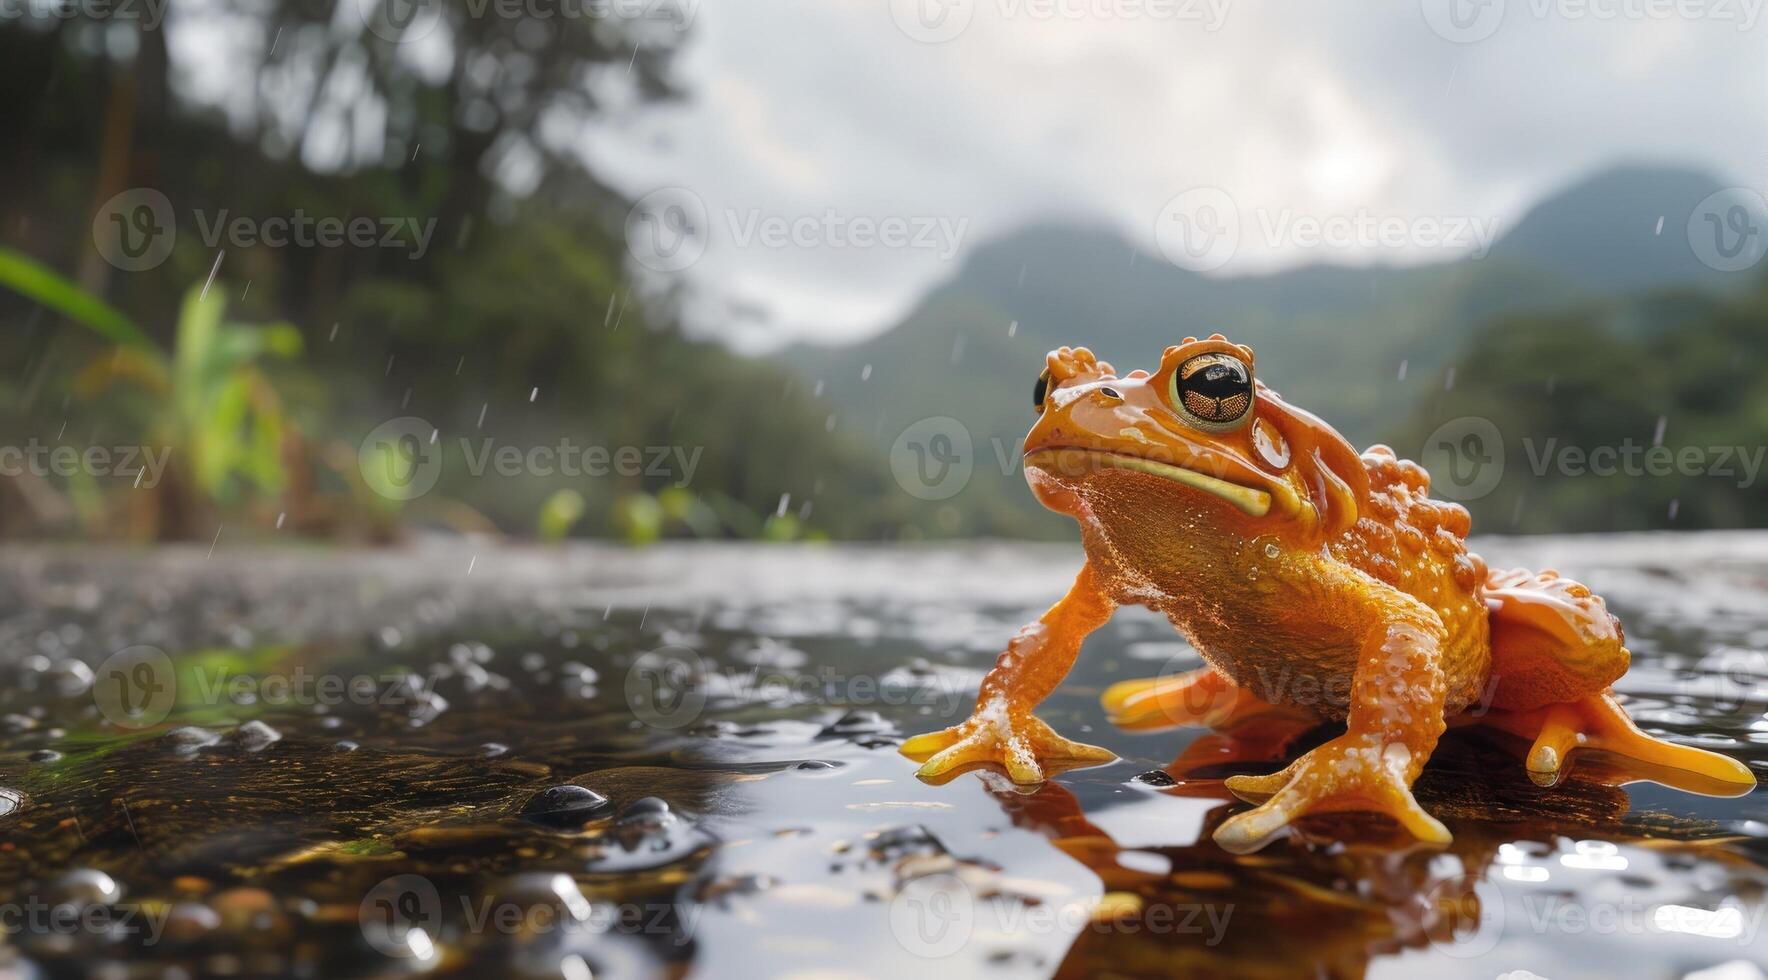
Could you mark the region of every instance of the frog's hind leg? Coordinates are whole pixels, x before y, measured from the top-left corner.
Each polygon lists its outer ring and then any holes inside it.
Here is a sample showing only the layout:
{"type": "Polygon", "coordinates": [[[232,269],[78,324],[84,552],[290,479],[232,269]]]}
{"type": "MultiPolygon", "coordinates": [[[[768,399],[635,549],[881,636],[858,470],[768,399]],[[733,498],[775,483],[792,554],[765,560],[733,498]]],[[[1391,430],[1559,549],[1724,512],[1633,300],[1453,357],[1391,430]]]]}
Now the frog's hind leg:
{"type": "Polygon", "coordinates": [[[1553,786],[1568,770],[1573,751],[1595,748],[1621,760],[1632,774],[1686,791],[1716,795],[1737,795],[1755,787],[1755,778],[1744,764],[1718,754],[1653,738],[1639,729],[1610,694],[1609,686],[1627,670],[1630,658],[1619,623],[1588,588],[1551,570],[1534,573],[1517,570],[1491,572],[1484,593],[1489,612],[1493,682],[1487,698],[1491,711],[1479,721],[1532,741],[1526,764],[1533,782],[1553,786]]]}
{"type": "Polygon", "coordinates": [[[1486,724],[1533,741],[1525,760],[1531,780],[1542,786],[1554,786],[1570,769],[1572,753],[1586,749],[1599,750],[1621,763],[1627,776],[1654,781],[1680,790],[1714,796],[1741,796],[1756,787],[1756,778],[1745,764],[1720,754],[1659,739],[1640,730],[1608,691],[1575,701],[1547,705],[1521,712],[1494,711],[1481,720],[1486,724]]]}
{"type": "Polygon", "coordinates": [[[1521,569],[1491,571],[1482,593],[1489,614],[1492,683],[1486,692],[1487,706],[1510,711],[1526,711],[1552,704],[1572,702],[1607,690],[1628,668],[1630,660],[1619,621],[1609,613],[1602,599],[1585,586],[1550,569],[1536,573],[1521,569]]]}
{"type": "Polygon", "coordinates": [[[1299,710],[1273,705],[1260,699],[1210,666],[1188,672],[1116,683],[1103,693],[1101,702],[1112,722],[1126,730],[1145,731],[1187,725],[1226,729],[1255,716],[1286,713],[1305,714],[1299,710]]]}

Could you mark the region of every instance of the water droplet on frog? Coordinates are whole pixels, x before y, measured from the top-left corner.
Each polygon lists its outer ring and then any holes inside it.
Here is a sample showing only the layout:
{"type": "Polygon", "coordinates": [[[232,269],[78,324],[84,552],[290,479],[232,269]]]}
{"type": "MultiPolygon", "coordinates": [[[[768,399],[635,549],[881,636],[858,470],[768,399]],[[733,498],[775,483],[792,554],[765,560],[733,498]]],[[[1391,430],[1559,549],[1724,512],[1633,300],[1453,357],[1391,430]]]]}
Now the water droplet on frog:
{"type": "Polygon", "coordinates": [[[1266,557],[1272,559],[1276,559],[1280,553],[1280,547],[1274,542],[1267,542],[1264,546],[1263,550],[1266,557]]]}
{"type": "Polygon", "coordinates": [[[1259,571],[1257,567],[1248,568],[1247,575],[1247,579],[1250,581],[1256,581],[1259,576],[1259,571]]]}

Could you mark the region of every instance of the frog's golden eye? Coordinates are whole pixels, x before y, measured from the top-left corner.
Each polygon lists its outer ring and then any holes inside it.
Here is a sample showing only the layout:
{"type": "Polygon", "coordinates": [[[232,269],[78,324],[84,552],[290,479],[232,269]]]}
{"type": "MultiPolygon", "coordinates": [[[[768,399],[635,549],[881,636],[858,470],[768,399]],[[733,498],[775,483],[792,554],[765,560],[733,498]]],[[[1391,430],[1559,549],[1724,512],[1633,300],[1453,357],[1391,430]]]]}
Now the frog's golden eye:
{"type": "Polygon", "coordinates": [[[1039,414],[1043,412],[1045,400],[1047,396],[1051,379],[1049,369],[1045,368],[1039,375],[1034,388],[1033,399],[1034,410],[1039,414]]]}
{"type": "Polygon", "coordinates": [[[1185,361],[1172,373],[1170,399],[1174,408],[1191,424],[1209,431],[1226,431],[1237,427],[1250,418],[1255,396],[1255,389],[1249,366],[1243,361],[1227,353],[1212,352],[1197,355],[1185,361]]]}

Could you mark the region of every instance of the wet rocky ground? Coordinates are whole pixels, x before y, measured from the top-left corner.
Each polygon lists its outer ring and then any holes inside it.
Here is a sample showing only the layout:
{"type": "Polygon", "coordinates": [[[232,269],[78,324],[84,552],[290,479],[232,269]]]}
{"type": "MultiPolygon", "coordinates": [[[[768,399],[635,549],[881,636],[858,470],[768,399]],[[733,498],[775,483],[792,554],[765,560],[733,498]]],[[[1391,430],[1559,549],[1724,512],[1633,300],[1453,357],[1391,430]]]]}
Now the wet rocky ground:
{"type": "MultiPolygon", "coordinates": [[[[1550,790],[1528,782],[1513,746],[1470,731],[1446,737],[1417,793],[1456,835],[1448,850],[1400,849],[1352,816],[1245,857],[1222,853],[1208,832],[1238,808],[1221,780],[1279,766],[1279,752],[1198,730],[1122,733],[1104,721],[1096,697],[1113,680],[1192,668],[1197,657],[1160,619],[1129,609],[1089,641],[1076,672],[1042,712],[1061,732],[1115,749],[1122,759],[1024,791],[982,772],[926,786],[894,749],[905,735],[959,721],[1003,640],[1060,594],[1080,561],[1074,546],[522,548],[449,540],[378,552],[256,548],[126,550],[8,547],[0,567],[0,976],[895,976],[929,969],[991,977],[1070,975],[1556,977],[1604,975],[1750,979],[1767,959],[1768,811],[1760,795],[1714,799],[1618,780],[1594,762],[1550,790]]],[[[1647,729],[1768,767],[1768,534],[1487,540],[1478,547],[1494,564],[1552,565],[1597,587],[1625,621],[1636,666],[1618,687],[1647,729]]]]}

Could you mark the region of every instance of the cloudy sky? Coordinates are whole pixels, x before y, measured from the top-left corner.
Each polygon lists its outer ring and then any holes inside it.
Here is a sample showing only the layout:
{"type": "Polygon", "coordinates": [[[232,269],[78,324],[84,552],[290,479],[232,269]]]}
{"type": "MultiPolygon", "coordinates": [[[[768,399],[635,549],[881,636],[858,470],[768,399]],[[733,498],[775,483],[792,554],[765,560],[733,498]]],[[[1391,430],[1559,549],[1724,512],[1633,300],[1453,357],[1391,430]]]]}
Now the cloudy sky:
{"type": "Polygon", "coordinates": [[[1054,217],[1107,222],[1150,251],[1226,276],[1301,262],[1432,262],[1479,248],[1539,196],[1609,162],[1656,161],[1702,165],[1729,184],[1768,188],[1768,21],[1761,0],[1408,0],[1273,3],[1244,0],[718,0],[693,6],[690,39],[679,66],[687,100],[585,136],[585,153],[599,172],[645,204],[628,224],[640,260],[688,283],[697,327],[748,347],[800,338],[849,339],[887,327],[930,285],[952,274],[970,248],[1031,221],[1054,217]],[[1229,257],[1188,252],[1190,224],[1218,223],[1233,208],[1240,232],[1229,257]]]}

